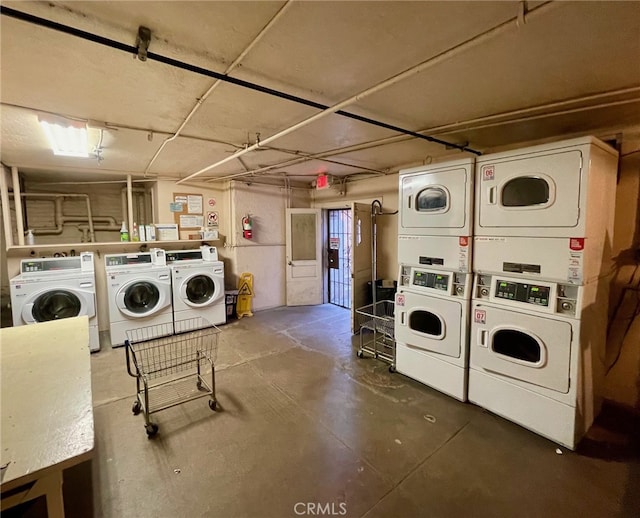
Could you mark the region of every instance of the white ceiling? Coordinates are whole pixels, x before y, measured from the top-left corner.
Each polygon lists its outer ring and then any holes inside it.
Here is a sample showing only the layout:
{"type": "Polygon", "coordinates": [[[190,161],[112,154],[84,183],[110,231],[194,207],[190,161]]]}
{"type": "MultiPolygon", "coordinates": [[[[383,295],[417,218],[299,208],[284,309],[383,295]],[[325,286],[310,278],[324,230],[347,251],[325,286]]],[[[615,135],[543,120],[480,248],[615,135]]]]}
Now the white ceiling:
{"type": "MultiPolygon", "coordinates": [[[[329,106],[362,95],[343,110],[481,151],[525,141],[605,131],[640,125],[640,2],[408,2],[386,1],[198,2],[5,2],[1,5],[132,46],[141,24],[152,29],[150,52],[329,106]],[[385,81],[422,63],[421,72],[388,85],[385,81]],[[229,65],[246,53],[229,73],[229,65]],[[369,94],[370,88],[382,84],[379,90],[369,94]]],[[[54,172],[59,176],[90,178],[112,174],[182,179],[229,157],[242,148],[268,138],[320,112],[316,109],[222,81],[214,88],[174,139],[153,160],[164,140],[176,132],[216,80],[152,60],[140,61],[128,53],[5,15],[1,16],[1,161],[28,173],[54,172]],[[42,111],[103,125],[102,160],[54,157],[36,120],[42,111]]],[[[402,167],[462,152],[335,114],[329,114],[257,149],[197,175],[197,181],[213,181],[241,175],[286,175],[309,183],[321,170],[337,176],[389,173],[402,167]]],[[[91,131],[97,143],[100,130],[91,131]]]]}

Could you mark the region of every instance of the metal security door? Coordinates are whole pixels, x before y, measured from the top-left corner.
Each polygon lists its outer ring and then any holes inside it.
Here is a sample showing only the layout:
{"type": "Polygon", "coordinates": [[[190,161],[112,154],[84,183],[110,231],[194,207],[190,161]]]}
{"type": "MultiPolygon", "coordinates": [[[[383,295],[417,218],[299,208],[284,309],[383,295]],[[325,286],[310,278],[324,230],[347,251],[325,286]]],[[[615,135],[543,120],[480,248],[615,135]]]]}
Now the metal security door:
{"type": "Polygon", "coordinates": [[[352,265],[352,209],[329,209],[328,214],[328,238],[329,248],[328,255],[329,259],[328,284],[329,303],[346,308],[351,308],[352,265]]]}

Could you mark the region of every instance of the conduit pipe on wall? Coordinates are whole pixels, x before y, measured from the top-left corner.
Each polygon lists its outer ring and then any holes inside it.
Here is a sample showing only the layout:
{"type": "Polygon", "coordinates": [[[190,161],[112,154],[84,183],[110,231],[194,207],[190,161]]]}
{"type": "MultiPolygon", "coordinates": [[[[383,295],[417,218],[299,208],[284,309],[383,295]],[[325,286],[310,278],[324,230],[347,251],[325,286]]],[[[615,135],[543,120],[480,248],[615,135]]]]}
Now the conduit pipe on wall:
{"type": "MultiPolygon", "coordinates": [[[[353,96],[321,111],[317,114],[306,119],[269,137],[206,167],[176,182],[179,184],[191,179],[239,157],[269,143],[274,141],[327,116],[341,111],[341,109],[397,83],[410,78],[461,53],[473,48],[498,35],[517,26],[513,23],[519,18],[515,17],[465,41],[431,58],[353,96]]],[[[529,11],[528,18],[547,11],[555,2],[547,2],[533,8],[529,11]]],[[[348,114],[357,120],[363,120],[364,118],[348,114]]],[[[417,133],[410,133],[425,139],[425,136],[417,133]]],[[[479,153],[466,148],[462,148],[475,153],[479,153]]]]}
{"type": "Polygon", "coordinates": [[[5,246],[9,247],[13,246],[13,232],[11,223],[10,204],[7,179],[7,170],[3,164],[0,173],[0,195],[2,206],[2,217],[4,226],[5,246]]]}
{"type": "MultiPolygon", "coordinates": [[[[168,143],[176,139],[181,133],[184,128],[208,97],[218,86],[222,81],[218,78],[205,93],[198,99],[196,104],[173,135],[169,138],[165,139],[148,164],[144,172],[145,178],[151,167],[168,143]]],[[[249,44],[245,48],[240,54],[227,68],[224,72],[226,76],[235,69],[249,52],[262,38],[266,33],[284,14],[291,4],[293,0],[289,0],[263,28],[249,44]]]]}
{"type": "MultiPolygon", "coordinates": [[[[113,225],[95,225],[94,228],[95,231],[119,231],[121,227],[118,223],[113,225]]],[[[87,242],[87,232],[89,229],[87,224],[81,224],[76,227],[82,232],[82,239],[81,237],[82,242],[87,242]]]]}
{"type": "Polygon", "coordinates": [[[20,197],[45,198],[53,198],[55,203],[54,220],[56,224],[55,229],[32,229],[35,235],[58,235],[62,233],[63,229],[64,222],[81,222],[88,221],[88,225],[90,233],[91,242],[95,242],[95,235],[93,227],[93,220],[89,195],[88,194],[52,193],[22,193],[20,197]],[[87,217],[77,216],[63,216],[62,203],[64,198],[85,198],[87,209],[87,217]]]}
{"type": "Polygon", "coordinates": [[[132,186],[132,176],[127,174],[127,201],[128,221],[128,227],[130,239],[133,240],[133,209],[132,186]]]}
{"type": "Polygon", "coordinates": [[[21,195],[20,194],[20,187],[17,167],[13,166],[11,168],[12,178],[12,182],[14,197],[14,204],[16,215],[18,245],[23,246],[25,243],[24,226],[21,195]]]}

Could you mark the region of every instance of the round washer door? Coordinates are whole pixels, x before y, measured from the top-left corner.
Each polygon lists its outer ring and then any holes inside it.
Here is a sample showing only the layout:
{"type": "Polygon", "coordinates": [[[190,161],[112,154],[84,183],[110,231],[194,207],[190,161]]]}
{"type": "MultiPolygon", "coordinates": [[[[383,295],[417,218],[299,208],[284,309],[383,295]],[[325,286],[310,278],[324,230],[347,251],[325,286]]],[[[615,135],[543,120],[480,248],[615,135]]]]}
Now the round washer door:
{"type": "Polygon", "coordinates": [[[224,294],[224,287],[222,281],[218,276],[203,272],[195,272],[183,280],[180,286],[180,296],[182,301],[186,304],[195,308],[206,307],[220,300],[224,294]]]}
{"type": "Polygon", "coordinates": [[[142,318],[150,316],[156,313],[168,305],[168,299],[165,286],[153,279],[145,279],[143,278],[130,281],[122,286],[118,291],[116,295],[116,303],[119,310],[125,315],[131,318],[142,318]]]}
{"type": "Polygon", "coordinates": [[[25,304],[22,311],[22,318],[25,323],[30,324],[50,321],[81,316],[93,317],[95,314],[94,294],[80,290],[60,288],[44,290],[33,295],[25,304]]]}

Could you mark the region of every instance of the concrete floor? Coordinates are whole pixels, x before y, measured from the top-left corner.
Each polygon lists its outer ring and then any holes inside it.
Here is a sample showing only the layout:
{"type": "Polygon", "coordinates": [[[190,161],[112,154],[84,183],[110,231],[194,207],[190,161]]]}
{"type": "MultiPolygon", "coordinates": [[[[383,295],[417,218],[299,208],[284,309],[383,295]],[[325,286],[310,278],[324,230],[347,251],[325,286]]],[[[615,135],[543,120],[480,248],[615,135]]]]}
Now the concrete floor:
{"type": "Polygon", "coordinates": [[[377,517],[546,516],[581,517],[640,516],[640,458],[634,421],[623,421],[612,411],[606,411],[576,454],[565,450],[558,454],[556,444],[472,405],[460,403],[399,374],[390,374],[385,364],[373,359],[356,359],[356,340],[349,331],[349,312],[331,305],[268,310],[222,327],[216,374],[220,412],[211,412],[205,398],[183,404],[152,416],[161,429],[155,439],[148,440],[143,427],[143,416],[130,413],[136,381],[125,373],[124,349],[106,349],[92,356],[96,443],[93,476],[95,517],[286,517],[324,515],[373,518],[377,517]]]}

